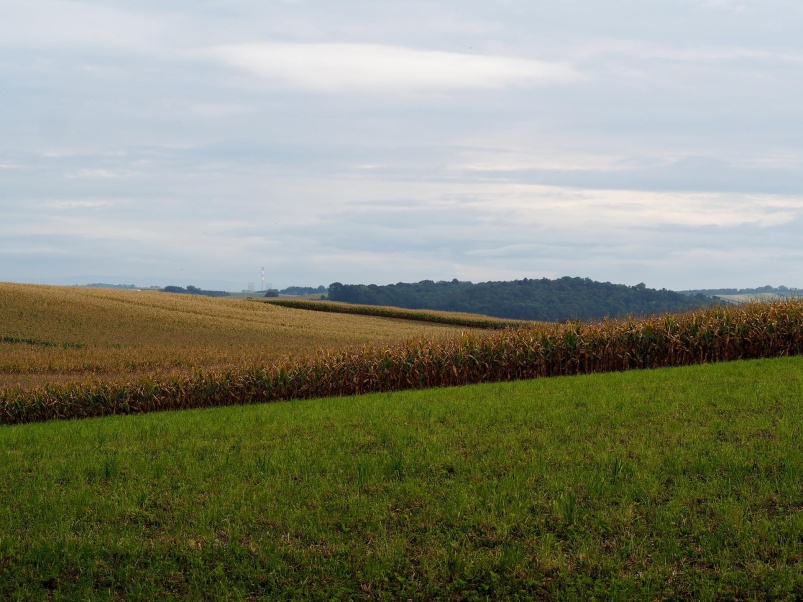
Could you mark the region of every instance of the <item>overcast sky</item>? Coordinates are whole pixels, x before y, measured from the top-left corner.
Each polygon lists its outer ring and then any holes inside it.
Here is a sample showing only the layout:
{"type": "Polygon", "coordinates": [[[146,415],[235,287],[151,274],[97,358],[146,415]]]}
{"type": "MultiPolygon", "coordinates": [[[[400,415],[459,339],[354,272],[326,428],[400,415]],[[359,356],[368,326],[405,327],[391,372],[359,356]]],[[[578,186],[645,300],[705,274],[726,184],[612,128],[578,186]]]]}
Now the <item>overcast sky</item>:
{"type": "Polygon", "coordinates": [[[259,280],[262,265],[274,286],[457,279],[477,281],[569,276],[671,289],[772,285],[803,286],[803,6],[801,0],[284,0],[3,0],[0,18],[0,280],[71,284],[91,282],[198,285],[238,291],[259,280]]]}

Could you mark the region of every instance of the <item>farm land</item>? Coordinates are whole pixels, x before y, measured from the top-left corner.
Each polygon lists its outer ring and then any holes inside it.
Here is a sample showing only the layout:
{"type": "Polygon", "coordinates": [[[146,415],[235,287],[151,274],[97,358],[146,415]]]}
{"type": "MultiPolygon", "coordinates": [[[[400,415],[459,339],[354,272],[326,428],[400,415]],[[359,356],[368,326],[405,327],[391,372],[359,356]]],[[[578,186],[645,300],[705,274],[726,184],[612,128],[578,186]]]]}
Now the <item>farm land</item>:
{"type": "Polygon", "coordinates": [[[783,300],[786,296],[776,293],[756,293],[752,294],[717,295],[717,298],[736,303],[748,303],[758,301],[776,301],[783,300]]]}
{"type": "Polygon", "coordinates": [[[26,388],[66,382],[117,382],[139,377],[190,373],[194,370],[211,370],[237,366],[266,364],[288,356],[303,355],[322,349],[334,350],[374,343],[388,343],[417,338],[438,339],[455,335],[466,329],[420,321],[384,319],[298,311],[254,301],[137,291],[10,284],[0,284],[0,389],[18,384],[26,388]]]}
{"type": "Polygon", "coordinates": [[[557,377],[193,410],[0,427],[0,599],[478,599],[724,599],[795,600],[803,597],[803,357],[803,333],[801,304],[758,305],[607,325],[542,325],[530,336],[382,317],[306,311],[257,302],[190,298],[161,294],[0,285],[0,347],[5,391],[72,390],[64,382],[112,382],[120,390],[143,375],[153,381],[278,361],[289,353],[301,359],[321,347],[330,367],[344,352],[351,362],[386,358],[388,375],[402,375],[392,358],[445,378],[459,356],[462,370],[482,378],[511,369],[509,348],[523,341],[539,353],[526,360],[554,373],[576,374],[602,360],[609,369],[661,366],[660,352],[677,362],[703,365],[557,377]],[[386,345],[398,355],[360,355],[359,346],[386,345]],[[780,358],[714,363],[742,355],[780,358]]]}

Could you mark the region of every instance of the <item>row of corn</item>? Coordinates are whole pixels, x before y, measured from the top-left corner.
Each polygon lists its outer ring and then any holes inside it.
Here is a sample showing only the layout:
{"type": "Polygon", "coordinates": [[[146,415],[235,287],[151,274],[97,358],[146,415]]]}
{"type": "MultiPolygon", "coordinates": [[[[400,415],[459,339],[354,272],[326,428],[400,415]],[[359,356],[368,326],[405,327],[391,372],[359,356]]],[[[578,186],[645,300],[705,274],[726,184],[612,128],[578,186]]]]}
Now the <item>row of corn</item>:
{"type": "Polygon", "coordinates": [[[26,344],[35,346],[52,347],[75,348],[82,348],[86,346],[82,343],[70,342],[63,342],[59,343],[47,340],[25,337],[21,337],[6,335],[0,335],[0,343],[15,343],[26,344]]]}
{"type": "Polygon", "coordinates": [[[362,315],[427,322],[446,325],[461,326],[469,328],[490,329],[502,329],[510,327],[520,327],[528,322],[521,320],[508,320],[478,315],[461,314],[450,312],[442,312],[407,309],[383,306],[361,305],[310,300],[294,299],[270,299],[263,302],[289,308],[334,313],[362,315]]]}
{"type": "Polygon", "coordinates": [[[322,352],[315,356],[284,361],[270,366],[247,367],[164,379],[143,379],[124,383],[60,385],[28,390],[16,388],[0,391],[0,423],[15,423],[251,403],[523,379],[562,375],[687,365],[699,363],[803,354],[803,301],[790,300],[733,307],[718,307],[689,313],[639,319],[531,326],[479,334],[464,334],[459,338],[443,341],[413,340],[402,345],[336,352],[322,352]]]}

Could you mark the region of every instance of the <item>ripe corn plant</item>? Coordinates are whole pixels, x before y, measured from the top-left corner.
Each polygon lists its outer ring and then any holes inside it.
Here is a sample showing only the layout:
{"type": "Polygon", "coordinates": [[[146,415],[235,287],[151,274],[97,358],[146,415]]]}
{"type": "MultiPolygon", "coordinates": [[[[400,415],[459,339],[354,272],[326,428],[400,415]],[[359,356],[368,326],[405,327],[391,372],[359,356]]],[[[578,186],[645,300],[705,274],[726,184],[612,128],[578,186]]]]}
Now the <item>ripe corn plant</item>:
{"type": "Polygon", "coordinates": [[[370,346],[339,351],[324,350],[315,355],[266,364],[196,372],[191,375],[133,380],[128,382],[72,383],[28,390],[20,388],[0,390],[0,422],[7,424],[65,418],[72,418],[335,396],[580,374],[675,366],[724,361],[797,355],[803,354],[803,300],[787,300],[734,307],[719,307],[683,314],[636,319],[531,326],[486,333],[464,333],[459,338],[440,340],[416,339],[400,345],[370,346]]]}
{"type": "Polygon", "coordinates": [[[364,315],[416,321],[484,329],[501,329],[525,325],[532,322],[521,320],[508,320],[474,314],[428,310],[416,310],[382,306],[358,305],[334,302],[315,301],[295,299],[271,299],[262,301],[266,304],[289,308],[330,313],[364,315]]]}
{"type": "Polygon", "coordinates": [[[34,346],[53,347],[74,348],[82,348],[86,346],[82,343],[70,342],[66,342],[59,343],[52,341],[39,339],[28,337],[22,337],[6,335],[0,335],[0,343],[10,343],[25,344],[34,346]]]}
{"type": "Polygon", "coordinates": [[[393,343],[410,338],[423,337],[435,339],[455,336],[461,331],[453,326],[421,322],[382,319],[378,317],[304,312],[241,299],[210,298],[154,292],[12,284],[1,283],[0,288],[0,389],[17,386],[26,389],[73,382],[122,382],[151,377],[163,380],[172,376],[187,376],[196,371],[217,371],[251,365],[266,365],[291,355],[307,354],[320,348],[337,349],[370,342],[393,343]]]}

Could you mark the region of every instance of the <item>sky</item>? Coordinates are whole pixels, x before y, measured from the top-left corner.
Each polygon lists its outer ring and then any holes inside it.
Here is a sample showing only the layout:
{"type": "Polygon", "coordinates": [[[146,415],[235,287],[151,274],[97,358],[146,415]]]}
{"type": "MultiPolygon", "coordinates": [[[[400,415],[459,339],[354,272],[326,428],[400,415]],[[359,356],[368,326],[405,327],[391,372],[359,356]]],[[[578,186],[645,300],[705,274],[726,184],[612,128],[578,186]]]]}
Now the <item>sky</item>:
{"type": "Polygon", "coordinates": [[[569,276],[673,290],[772,285],[803,286],[803,2],[796,0],[338,0],[3,0],[0,23],[0,281],[69,284],[97,282],[195,286],[228,290],[260,285],[260,269],[272,286],[460,280],[480,281],[569,276]]]}

